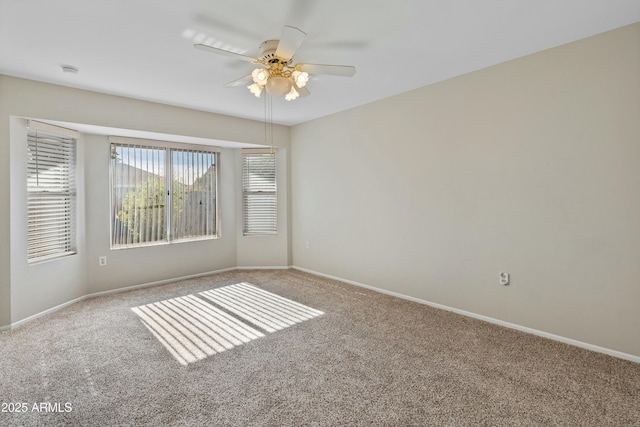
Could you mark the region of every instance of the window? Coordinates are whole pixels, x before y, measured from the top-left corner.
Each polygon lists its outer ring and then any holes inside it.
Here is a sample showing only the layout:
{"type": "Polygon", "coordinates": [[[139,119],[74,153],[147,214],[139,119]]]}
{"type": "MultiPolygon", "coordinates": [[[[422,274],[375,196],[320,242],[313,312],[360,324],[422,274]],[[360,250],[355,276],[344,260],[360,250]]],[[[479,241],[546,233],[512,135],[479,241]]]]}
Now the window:
{"type": "Polygon", "coordinates": [[[28,242],[27,247],[28,263],[36,262],[75,254],[75,217],[76,195],[75,181],[77,132],[30,120],[27,132],[27,234],[28,242]]]}
{"type": "Polygon", "coordinates": [[[276,162],[275,153],[270,149],[245,149],[242,153],[242,189],[243,211],[243,235],[268,235],[277,233],[277,204],[276,181],[276,162]]]}
{"type": "Polygon", "coordinates": [[[217,177],[218,159],[217,149],[210,147],[193,146],[127,138],[111,137],[111,248],[123,248],[218,237],[217,177]]]}
{"type": "Polygon", "coordinates": [[[174,149],[172,153],[171,164],[173,176],[172,185],[172,192],[173,200],[171,214],[171,235],[173,239],[185,239],[212,236],[217,236],[216,220],[217,216],[216,201],[216,188],[217,178],[216,153],[196,150],[174,149]]]}

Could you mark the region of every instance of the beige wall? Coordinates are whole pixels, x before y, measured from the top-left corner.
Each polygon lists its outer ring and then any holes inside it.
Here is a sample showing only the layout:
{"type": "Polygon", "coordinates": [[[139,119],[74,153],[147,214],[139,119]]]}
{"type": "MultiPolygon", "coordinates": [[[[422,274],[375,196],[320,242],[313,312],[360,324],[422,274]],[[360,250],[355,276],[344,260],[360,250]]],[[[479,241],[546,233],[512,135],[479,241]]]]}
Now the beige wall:
{"type": "Polygon", "coordinates": [[[479,71],[292,128],[291,152],[292,262],[296,266],[623,353],[640,356],[640,50],[640,23],[479,71]],[[499,271],[511,272],[512,283],[507,288],[498,284],[499,271]]]}
{"type": "MultiPolygon", "coordinates": [[[[240,176],[238,149],[224,148],[221,153],[219,194],[222,220],[221,239],[115,251],[109,250],[108,170],[109,148],[107,136],[82,134],[79,142],[78,255],[55,261],[29,266],[26,260],[26,151],[24,117],[170,134],[258,144],[264,143],[264,123],[252,121],[15,78],[0,76],[0,268],[0,329],[87,294],[236,267],[240,259],[244,260],[264,251],[272,254],[272,259],[288,266],[289,249],[287,227],[275,239],[243,240],[239,252],[238,235],[240,176]],[[100,268],[97,261],[100,255],[108,255],[108,265],[100,268]]],[[[274,141],[286,154],[289,144],[289,127],[274,126],[274,141]]],[[[283,201],[282,221],[286,221],[287,198],[285,194],[283,201]]],[[[288,159],[283,155],[278,166],[286,168],[288,159]]]]}

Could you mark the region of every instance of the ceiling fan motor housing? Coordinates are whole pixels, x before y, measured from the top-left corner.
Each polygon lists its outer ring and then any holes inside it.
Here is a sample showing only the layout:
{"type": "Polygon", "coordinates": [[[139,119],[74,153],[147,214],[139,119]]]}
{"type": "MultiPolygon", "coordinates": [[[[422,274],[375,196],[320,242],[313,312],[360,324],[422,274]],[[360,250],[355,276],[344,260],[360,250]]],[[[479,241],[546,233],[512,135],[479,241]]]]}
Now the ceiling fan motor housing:
{"type": "Polygon", "coordinates": [[[268,40],[263,42],[260,46],[261,57],[260,59],[264,61],[269,63],[273,63],[282,62],[282,60],[275,55],[280,40],[268,40]]]}

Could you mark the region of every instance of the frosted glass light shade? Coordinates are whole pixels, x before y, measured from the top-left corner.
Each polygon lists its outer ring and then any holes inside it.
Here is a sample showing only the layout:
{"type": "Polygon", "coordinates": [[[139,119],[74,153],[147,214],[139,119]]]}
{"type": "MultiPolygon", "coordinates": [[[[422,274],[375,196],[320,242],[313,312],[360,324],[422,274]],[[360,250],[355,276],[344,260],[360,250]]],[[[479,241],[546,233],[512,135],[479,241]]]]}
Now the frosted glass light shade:
{"type": "Polygon", "coordinates": [[[294,80],[297,87],[300,88],[304,87],[307,83],[309,79],[309,74],[305,72],[297,71],[297,70],[292,73],[292,76],[294,80]]]}
{"type": "Polygon", "coordinates": [[[292,85],[290,92],[285,95],[285,99],[288,101],[294,100],[299,97],[299,94],[295,89],[294,85],[292,85]]]}
{"type": "Polygon", "coordinates": [[[259,98],[262,91],[263,87],[256,83],[251,84],[253,85],[248,86],[248,88],[252,94],[259,98]]]}
{"type": "Polygon", "coordinates": [[[292,87],[292,81],[282,76],[276,76],[269,79],[266,84],[266,89],[269,94],[273,96],[284,96],[289,93],[292,87]]]}
{"type": "Polygon", "coordinates": [[[263,86],[266,84],[269,77],[269,73],[265,69],[257,68],[253,70],[252,75],[253,81],[257,84],[261,86],[263,86]]]}

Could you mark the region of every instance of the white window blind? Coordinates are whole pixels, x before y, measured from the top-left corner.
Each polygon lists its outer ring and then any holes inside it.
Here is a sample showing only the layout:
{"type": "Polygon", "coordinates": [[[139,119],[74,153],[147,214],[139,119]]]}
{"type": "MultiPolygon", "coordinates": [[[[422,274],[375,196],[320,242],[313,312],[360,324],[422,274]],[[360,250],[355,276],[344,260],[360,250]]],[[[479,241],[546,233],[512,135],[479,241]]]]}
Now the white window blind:
{"type": "MultiPolygon", "coordinates": [[[[76,139],[68,136],[55,134],[56,127],[31,121],[27,131],[27,180],[28,262],[34,262],[75,254],[75,218],[76,196],[75,179],[76,157],[76,139]]],[[[74,132],[60,129],[63,134],[74,134],[74,132]]]]}
{"type": "Polygon", "coordinates": [[[217,176],[216,153],[197,150],[173,149],[171,166],[173,178],[172,183],[172,193],[173,201],[171,208],[172,239],[190,239],[217,236],[217,203],[216,196],[217,176]]]}
{"type": "Polygon", "coordinates": [[[111,137],[111,216],[112,248],[121,248],[160,244],[175,241],[218,237],[217,174],[217,151],[213,148],[144,140],[133,140],[129,138],[111,137]]]}
{"type": "Polygon", "coordinates": [[[245,149],[242,153],[242,189],[243,211],[243,235],[268,235],[277,233],[277,202],[276,179],[276,154],[270,149],[245,149]]]}
{"type": "Polygon", "coordinates": [[[112,247],[128,247],[156,243],[166,242],[168,238],[166,230],[166,214],[167,192],[165,181],[166,155],[164,147],[145,146],[130,144],[111,144],[111,153],[112,243],[112,247]]]}

